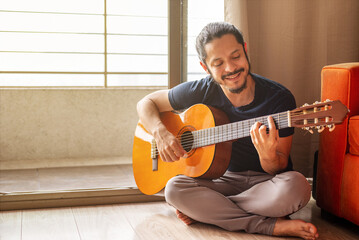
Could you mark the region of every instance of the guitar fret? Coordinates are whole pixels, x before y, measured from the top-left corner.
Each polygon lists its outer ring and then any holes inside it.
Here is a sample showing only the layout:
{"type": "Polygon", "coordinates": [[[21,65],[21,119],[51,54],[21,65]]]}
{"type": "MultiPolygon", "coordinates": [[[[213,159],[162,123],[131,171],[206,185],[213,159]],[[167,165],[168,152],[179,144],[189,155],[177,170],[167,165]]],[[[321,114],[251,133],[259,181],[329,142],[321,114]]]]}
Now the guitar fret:
{"type": "Polygon", "coordinates": [[[200,131],[195,131],[194,133],[193,131],[194,143],[193,147],[196,148],[199,146],[198,139],[199,141],[198,132],[200,131]]]}
{"type": "Polygon", "coordinates": [[[230,124],[228,125],[227,134],[227,141],[230,140],[231,140],[232,134],[232,124],[230,124]]]}
{"type": "Polygon", "coordinates": [[[203,129],[201,132],[201,145],[205,146],[205,134],[203,129]]]}
{"type": "Polygon", "coordinates": [[[226,132],[225,137],[226,135],[226,140],[227,142],[230,138],[229,139],[230,133],[230,124],[228,124],[228,126],[227,124],[225,128],[226,128],[225,134],[226,132]]]}
{"type": "Polygon", "coordinates": [[[222,142],[222,126],[218,126],[218,136],[219,142],[222,142]]]}
{"type": "Polygon", "coordinates": [[[242,137],[242,132],[239,131],[242,130],[243,130],[243,121],[239,122],[238,122],[237,126],[238,124],[238,128],[237,133],[238,131],[237,137],[240,138],[242,137]]]}
{"type": "Polygon", "coordinates": [[[224,141],[228,141],[229,137],[229,124],[225,124],[227,125],[223,125],[224,133],[223,141],[224,139],[224,141]]]}
{"type": "Polygon", "coordinates": [[[275,114],[277,115],[277,119],[276,120],[278,127],[278,129],[281,129],[281,124],[280,117],[279,113],[275,114]]]}
{"type": "Polygon", "coordinates": [[[219,126],[219,131],[220,141],[223,142],[224,142],[223,139],[223,125],[219,126]]]}
{"type": "Polygon", "coordinates": [[[235,123],[231,126],[233,126],[233,128],[231,136],[232,139],[236,139],[237,135],[238,127],[237,129],[237,124],[235,123]]]}
{"type": "Polygon", "coordinates": [[[219,126],[217,131],[218,141],[221,142],[222,140],[222,134],[221,136],[222,132],[221,130],[222,130],[221,126],[219,126]]]}
{"type": "MultiPolygon", "coordinates": [[[[241,138],[250,136],[250,129],[256,122],[260,122],[269,128],[268,116],[264,116],[222,125],[206,129],[203,129],[193,132],[194,141],[193,144],[193,148],[197,148],[199,147],[206,146],[222,142],[229,141],[241,138]]],[[[277,113],[269,116],[272,116],[276,125],[278,129],[280,129],[288,127],[288,116],[286,111],[282,113],[277,113]]]]}
{"type": "Polygon", "coordinates": [[[218,128],[216,127],[213,129],[214,139],[216,143],[219,142],[218,133],[218,128]]]}
{"type": "Polygon", "coordinates": [[[202,132],[204,131],[200,130],[198,133],[200,134],[198,134],[199,136],[198,135],[199,139],[198,138],[199,142],[199,146],[203,146],[203,136],[202,132]]]}
{"type": "Polygon", "coordinates": [[[209,138],[209,134],[208,131],[209,133],[208,129],[204,129],[203,134],[204,132],[204,145],[208,145],[209,138]]]}
{"type": "Polygon", "coordinates": [[[204,136],[204,140],[203,138],[204,142],[204,145],[207,145],[208,141],[207,131],[205,130],[203,130],[204,136]]]}

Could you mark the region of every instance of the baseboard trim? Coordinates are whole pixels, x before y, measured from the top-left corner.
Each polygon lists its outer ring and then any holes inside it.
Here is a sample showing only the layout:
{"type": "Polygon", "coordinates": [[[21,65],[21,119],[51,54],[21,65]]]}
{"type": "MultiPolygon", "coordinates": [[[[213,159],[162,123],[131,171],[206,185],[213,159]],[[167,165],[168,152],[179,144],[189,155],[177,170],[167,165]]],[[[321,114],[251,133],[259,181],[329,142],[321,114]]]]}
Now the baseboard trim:
{"type": "Polygon", "coordinates": [[[6,193],[0,193],[0,211],[30,209],[63,207],[80,206],[97,205],[140,202],[159,201],[164,201],[164,196],[146,195],[142,194],[137,188],[114,188],[112,189],[81,189],[66,191],[40,192],[28,192],[6,193]]]}

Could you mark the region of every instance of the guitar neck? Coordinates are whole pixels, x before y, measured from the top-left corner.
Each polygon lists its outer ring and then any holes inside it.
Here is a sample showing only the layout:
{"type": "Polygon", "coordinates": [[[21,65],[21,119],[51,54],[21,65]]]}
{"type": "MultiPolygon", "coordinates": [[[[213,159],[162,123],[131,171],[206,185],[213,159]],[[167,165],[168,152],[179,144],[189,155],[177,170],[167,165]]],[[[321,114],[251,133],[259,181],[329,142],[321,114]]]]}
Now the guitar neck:
{"type": "Polygon", "coordinates": [[[192,132],[193,136],[193,148],[197,148],[214,144],[222,142],[230,141],[250,136],[250,130],[253,124],[257,122],[260,122],[268,127],[269,126],[267,118],[270,116],[274,119],[277,129],[280,129],[289,127],[289,119],[288,112],[282,112],[274,114],[260,117],[247,120],[240,121],[222,125],[211,128],[203,129],[192,132]]]}

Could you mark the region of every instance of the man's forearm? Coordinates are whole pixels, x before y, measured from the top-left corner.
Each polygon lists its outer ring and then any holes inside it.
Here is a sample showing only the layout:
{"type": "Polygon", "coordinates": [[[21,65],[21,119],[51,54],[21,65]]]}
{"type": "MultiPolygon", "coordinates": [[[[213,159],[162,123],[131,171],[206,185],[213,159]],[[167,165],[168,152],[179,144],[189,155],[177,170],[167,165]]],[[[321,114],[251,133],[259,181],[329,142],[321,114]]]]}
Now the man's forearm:
{"type": "Polygon", "coordinates": [[[148,131],[153,135],[156,130],[157,129],[163,126],[163,125],[160,118],[160,114],[158,109],[156,105],[152,100],[148,98],[145,98],[138,102],[137,107],[137,112],[141,123],[143,124],[147,131],[148,131]]]}
{"type": "Polygon", "coordinates": [[[264,159],[260,157],[260,160],[263,170],[269,174],[274,175],[281,172],[287,167],[288,161],[288,157],[284,154],[280,152],[276,151],[276,152],[275,156],[271,159],[264,159]]]}

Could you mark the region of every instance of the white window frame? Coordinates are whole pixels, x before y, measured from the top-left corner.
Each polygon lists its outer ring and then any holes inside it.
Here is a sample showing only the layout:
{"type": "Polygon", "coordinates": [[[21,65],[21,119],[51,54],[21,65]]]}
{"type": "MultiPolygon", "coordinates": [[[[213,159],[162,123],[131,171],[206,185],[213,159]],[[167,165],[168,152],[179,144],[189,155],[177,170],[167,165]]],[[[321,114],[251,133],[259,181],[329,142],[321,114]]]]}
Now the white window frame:
{"type": "Polygon", "coordinates": [[[177,18],[178,16],[182,16],[183,8],[187,0],[168,0],[168,48],[168,72],[109,72],[107,61],[108,57],[107,46],[107,38],[108,34],[107,29],[107,0],[103,0],[104,2],[104,51],[104,71],[96,72],[89,72],[75,71],[76,72],[67,71],[2,71],[0,66],[0,80],[2,74],[88,74],[92,75],[97,74],[104,75],[104,82],[103,86],[77,86],[73,85],[69,86],[1,86],[0,82],[0,88],[130,88],[125,86],[108,86],[108,75],[113,74],[120,74],[137,75],[141,74],[146,75],[152,75],[156,74],[163,75],[168,75],[168,86],[145,86],[139,85],[129,87],[131,88],[144,88],[157,87],[162,88],[177,85],[178,77],[174,75],[180,73],[180,67],[184,64],[178,62],[182,58],[177,54],[181,54],[176,49],[182,49],[180,45],[183,44],[183,40],[178,41],[178,34],[181,30],[181,25],[182,17],[177,18]],[[170,60],[175,63],[170,64],[170,60]],[[178,13],[181,15],[174,15],[178,13]],[[172,16],[169,14],[175,14],[172,16]]]}

